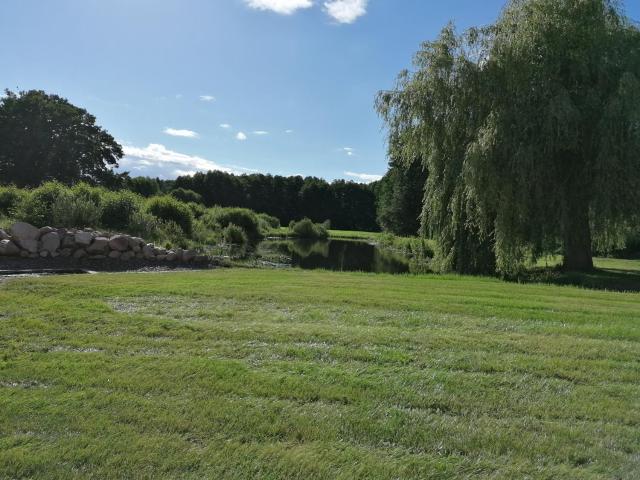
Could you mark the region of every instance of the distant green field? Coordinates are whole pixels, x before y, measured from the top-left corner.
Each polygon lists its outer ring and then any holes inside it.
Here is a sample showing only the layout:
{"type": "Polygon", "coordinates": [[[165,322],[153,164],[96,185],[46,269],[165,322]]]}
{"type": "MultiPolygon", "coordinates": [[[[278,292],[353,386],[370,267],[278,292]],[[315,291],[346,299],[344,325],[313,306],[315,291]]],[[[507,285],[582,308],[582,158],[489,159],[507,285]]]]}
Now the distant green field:
{"type": "Polygon", "coordinates": [[[395,276],[288,270],[222,269],[208,272],[157,274],[106,274],[10,280],[0,286],[0,478],[361,479],[457,479],[462,478],[599,479],[640,478],[640,294],[604,292],[567,287],[506,283],[494,279],[451,276],[395,276]]]}

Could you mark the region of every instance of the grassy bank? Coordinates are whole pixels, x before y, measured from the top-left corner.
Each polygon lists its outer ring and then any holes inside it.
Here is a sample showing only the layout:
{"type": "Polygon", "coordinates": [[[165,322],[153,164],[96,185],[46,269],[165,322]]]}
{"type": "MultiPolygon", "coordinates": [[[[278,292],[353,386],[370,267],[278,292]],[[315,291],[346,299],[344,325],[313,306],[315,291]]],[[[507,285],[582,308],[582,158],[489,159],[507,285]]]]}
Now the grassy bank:
{"type": "Polygon", "coordinates": [[[98,275],[12,280],[0,286],[0,478],[290,478],[297,479],[456,478],[635,478],[640,472],[640,427],[640,295],[536,285],[522,285],[472,277],[341,274],[318,272],[231,269],[203,273],[98,275]]]}

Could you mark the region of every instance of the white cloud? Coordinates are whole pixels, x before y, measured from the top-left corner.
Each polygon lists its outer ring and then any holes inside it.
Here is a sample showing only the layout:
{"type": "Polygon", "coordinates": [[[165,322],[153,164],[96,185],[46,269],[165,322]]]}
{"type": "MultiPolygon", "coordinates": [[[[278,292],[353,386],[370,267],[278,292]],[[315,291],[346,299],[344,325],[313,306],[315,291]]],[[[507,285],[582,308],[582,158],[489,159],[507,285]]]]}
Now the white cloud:
{"type": "Polygon", "coordinates": [[[324,2],[326,13],[339,23],[350,24],[354,22],[358,18],[366,14],[368,0],[332,0],[324,2]]]}
{"type": "Polygon", "coordinates": [[[217,99],[213,96],[209,95],[201,95],[200,98],[201,101],[208,102],[212,102],[216,100],[217,99]]]}
{"type": "Polygon", "coordinates": [[[279,14],[288,15],[295,13],[297,10],[313,7],[313,0],[245,0],[245,1],[249,7],[260,10],[269,10],[279,14]]]}
{"type": "Polygon", "coordinates": [[[261,136],[268,135],[269,132],[261,130],[259,130],[251,132],[255,135],[261,136]]]}
{"type": "Polygon", "coordinates": [[[198,136],[199,135],[195,132],[190,130],[183,129],[165,128],[164,133],[171,136],[181,137],[188,138],[197,138],[198,136]]]}
{"type": "Polygon", "coordinates": [[[247,136],[246,134],[242,132],[238,132],[236,136],[236,139],[240,141],[244,141],[247,140],[247,136]]]}
{"type": "Polygon", "coordinates": [[[139,170],[142,167],[171,168],[174,173],[179,172],[188,172],[217,170],[230,173],[239,173],[231,168],[225,167],[207,159],[201,157],[188,155],[167,149],[164,145],[158,144],[150,144],[144,148],[129,146],[123,146],[124,157],[120,162],[120,168],[139,170]]]}
{"type": "Polygon", "coordinates": [[[370,183],[382,179],[381,175],[361,173],[358,173],[346,171],[345,170],[344,175],[354,178],[361,181],[365,183],[370,183]]]}
{"type": "Polygon", "coordinates": [[[349,156],[354,156],[355,154],[355,149],[350,147],[343,147],[342,150],[349,156]]]}
{"type": "Polygon", "coordinates": [[[290,134],[294,132],[294,130],[290,129],[289,129],[285,130],[286,135],[287,134],[290,134]]]}
{"type": "Polygon", "coordinates": [[[226,123],[219,124],[220,128],[226,129],[230,129],[231,127],[231,125],[226,123]]]}

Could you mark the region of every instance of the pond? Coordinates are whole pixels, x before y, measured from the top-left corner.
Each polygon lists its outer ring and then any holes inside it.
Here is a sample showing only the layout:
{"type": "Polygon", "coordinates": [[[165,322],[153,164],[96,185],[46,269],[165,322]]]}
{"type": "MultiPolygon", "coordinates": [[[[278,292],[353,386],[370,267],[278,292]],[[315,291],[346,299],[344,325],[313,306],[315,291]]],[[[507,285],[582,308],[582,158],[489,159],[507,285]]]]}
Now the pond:
{"type": "Polygon", "coordinates": [[[374,244],[362,241],[328,239],[328,240],[281,239],[275,240],[271,239],[261,242],[256,251],[262,259],[276,263],[286,263],[304,269],[322,269],[338,271],[356,271],[380,273],[404,273],[409,272],[409,260],[403,256],[380,248],[374,244]]]}

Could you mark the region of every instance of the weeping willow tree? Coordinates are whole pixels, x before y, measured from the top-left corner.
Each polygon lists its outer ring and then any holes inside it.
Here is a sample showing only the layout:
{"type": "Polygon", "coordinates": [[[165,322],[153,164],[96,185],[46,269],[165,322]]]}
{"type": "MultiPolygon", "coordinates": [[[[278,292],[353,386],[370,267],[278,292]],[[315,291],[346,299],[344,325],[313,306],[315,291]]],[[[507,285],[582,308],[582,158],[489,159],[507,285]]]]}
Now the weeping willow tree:
{"type": "Polygon", "coordinates": [[[377,108],[389,128],[389,153],[395,158],[423,158],[429,172],[422,216],[423,229],[440,243],[439,264],[442,269],[469,273],[496,269],[507,274],[516,271],[527,260],[548,253],[562,252],[567,270],[587,270],[592,268],[592,245],[614,247],[623,232],[640,214],[640,31],[624,16],[620,4],[611,0],[511,0],[494,25],[457,35],[449,24],[435,41],[424,43],[414,60],[415,72],[401,72],[396,90],[378,94],[377,108]]]}

